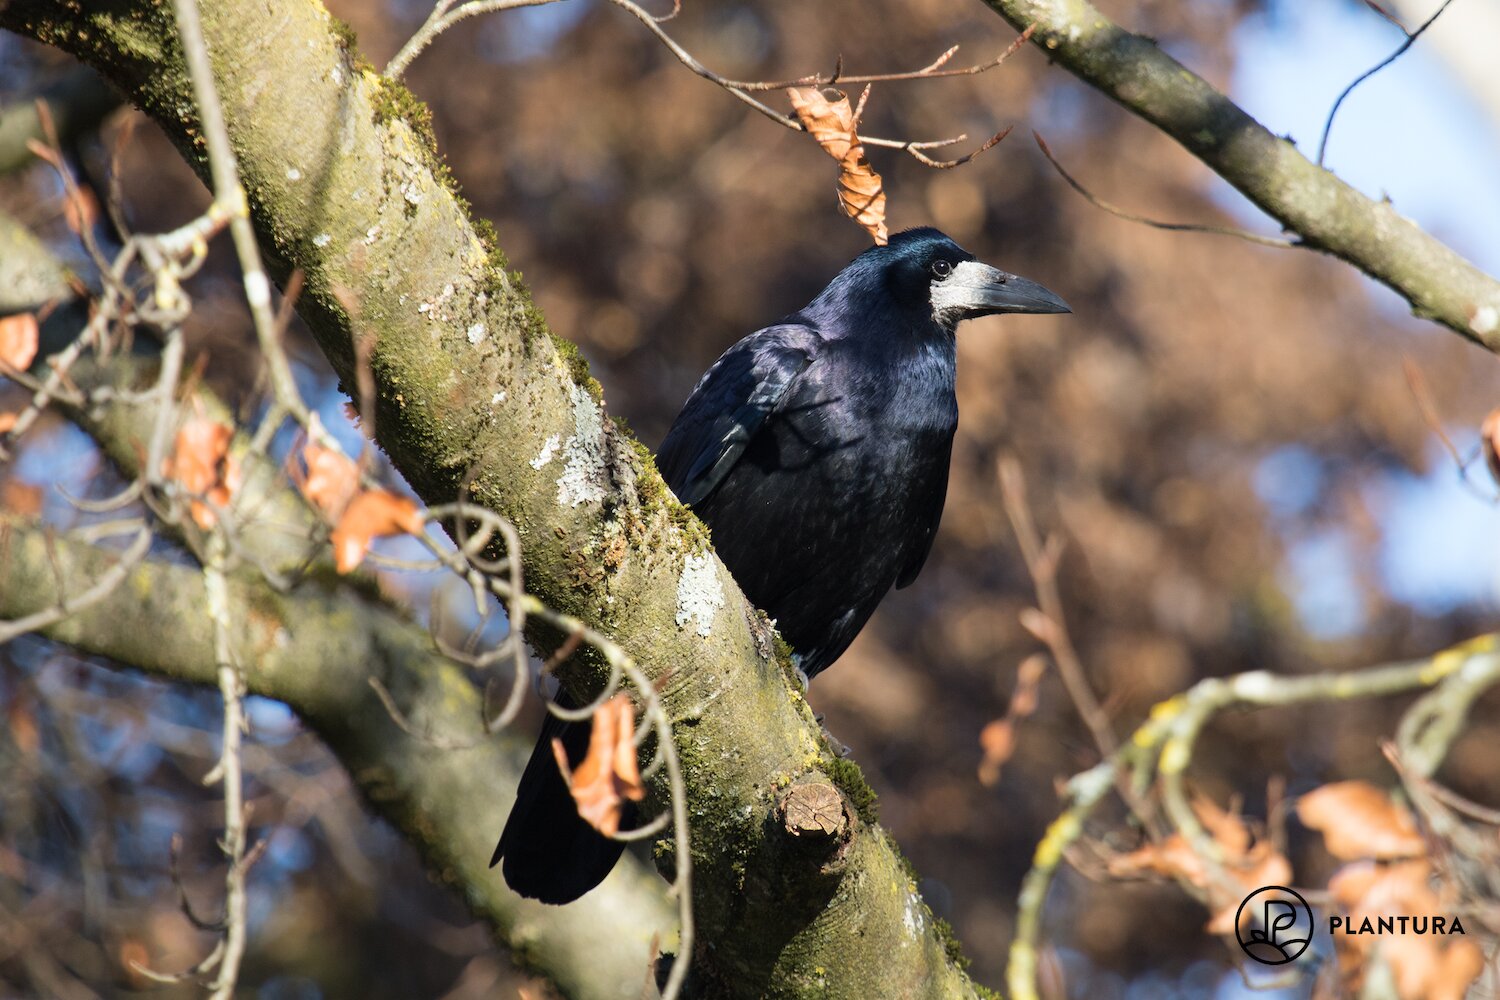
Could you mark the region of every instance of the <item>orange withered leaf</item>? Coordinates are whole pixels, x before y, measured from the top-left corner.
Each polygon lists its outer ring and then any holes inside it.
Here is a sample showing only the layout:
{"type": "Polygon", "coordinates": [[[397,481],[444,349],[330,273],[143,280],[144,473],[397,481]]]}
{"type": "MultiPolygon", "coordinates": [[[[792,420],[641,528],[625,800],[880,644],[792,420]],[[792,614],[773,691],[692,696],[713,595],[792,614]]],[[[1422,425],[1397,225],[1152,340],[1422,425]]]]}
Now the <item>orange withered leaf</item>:
{"type": "Polygon", "coordinates": [[[1322,832],[1329,853],[1342,860],[1368,858],[1384,860],[1418,856],[1424,853],[1425,843],[1410,812],[1396,802],[1383,790],[1364,781],[1345,781],[1325,785],[1301,797],[1297,805],[1297,814],[1304,825],[1322,832]]]}
{"type": "Polygon", "coordinates": [[[65,200],[63,210],[64,220],[67,226],[72,232],[81,234],[86,230],[91,230],[97,223],[100,216],[100,208],[98,200],[92,189],[86,186],[81,186],[74,191],[72,195],[65,200]]]}
{"type": "Polygon", "coordinates": [[[336,448],[320,445],[309,439],[300,451],[305,474],[293,457],[289,464],[289,474],[303,496],[327,518],[336,522],[341,518],[359,490],[359,470],[357,464],[336,448]]]}
{"type": "Polygon", "coordinates": [[[1017,682],[1005,717],[990,722],[981,731],[979,739],[983,755],[978,774],[980,782],[988,788],[998,783],[1002,767],[1015,752],[1016,722],[1031,715],[1036,710],[1038,699],[1038,687],[1045,671],[1047,661],[1042,655],[1034,654],[1023,661],[1017,670],[1017,682]]]}
{"type": "Polygon", "coordinates": [[[553,749],[559,768],[568,784],[580,816],[602,833],[610,837],[618,832],[624,800],[641,801],[646,794],[638,770],[634,740],[634,709],[628,696],[620,693],[598,708],[592,719],[592,729],[587,754],[576,770],[570,771],[561,741],[554,738],[553,749]]]}
{"type": "Polygon", "coordinates": [[[1357,861],[1343,866],[1328,882],[1329,895],[1347,914],[1348,926],[1359,927],[1367,920],[1373,922],[1395,915],[1423,918],[1423,933],[1418,933],[1415,926],[1397,925],[1394,933],[1333,935],[1347,995],[1358,994],[1366,969],[1377,952],[1394,977],[1399,1000],[1460,1000],[1483,969],[1483,955],[1473,942],[1436,931],[1433,917],[1444,913],[1452,920],[1452,903],[1433,889],[1433,868],[1426,858],[1391,862],[1357,861]]]}
{"type": "Polygon", "coordinates": [[[37,353],[39,340],[39,325],[34,313],[26,312],[0,318],[0,359],[16,370],[24,371],[29,368],[37,353]]]}
{"type": "Polygon", "coordinates": [[[384,490],[369,490],[358,494],[348,504],[331,535],[336,568],[339,573],[348,573],[358,566],[368,552],[373,538],[403,533],[419,534],[423,531],[424,519],[421,511],[413,501],[384,490]]]}
{"type": "Polygon", "coordinates": [[[1254,840],[1242,817],[1224,810],[1209,799],[1199,796],[1191,802],[1192,810],[1218,846],[1218,864],[1198,852],[1183,833],[1175,833],[1160,842],[1148,844],[1132,852],[1110,859],[1109,874],[1119,877],[1164,874],[1205,892],[1212,915],[1206,929],[1212,934],[1233,934],[1239,905],[1245,893],[1261,886],[1288,884],[1292,877],[1291,864],[1269,840],[1254,840]]]}
{"type": "Polygon", "coordinates": [[[205,530],[213,526],[215,519],[212,506],[226,507],[240,483],[239,462],[228,452],[234,429],[196,413],[184,423],[177,433],[172,451],[163,461],[163,475],[175,482],[191,495],[190,512],[195,522],[205,530]]]}
{"type": "Polygon", "coordinates": [[[842,210],[870,233],[876,244],[884,245],[888,240],[886,217],[886,198],[881,177],[873,168],[857,135],[855,116],[847,95],[835,90],[838,99],[830,101],[822,89],[814,87],[788,88],[790,100],[801,123],[814,138],[839,164],[838,198],[842,210]]]}

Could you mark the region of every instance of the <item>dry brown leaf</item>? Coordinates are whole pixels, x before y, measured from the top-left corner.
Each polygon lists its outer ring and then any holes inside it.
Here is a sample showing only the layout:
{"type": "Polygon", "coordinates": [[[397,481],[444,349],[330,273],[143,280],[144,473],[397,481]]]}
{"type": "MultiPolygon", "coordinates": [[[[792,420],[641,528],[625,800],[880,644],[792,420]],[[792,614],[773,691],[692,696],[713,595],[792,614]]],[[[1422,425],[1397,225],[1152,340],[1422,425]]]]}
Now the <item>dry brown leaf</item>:
{"type": "Polygon", "coordinates": [[[1016,723],[1032,714],[1037,707],[1039,683],[1044,675],[1047,661],[1038,653],[1024,659],[1017,671],[1017,682],[1004,718],[991,721],[981,731],[979,740],[983,755],[978,771],[979,781],[986,787],[992,787],[998,783],[1003,766],[1015,751],[1016,723]]]}
{"type": "Polygon", "coordinates": [[[13,429],[18,419],[19,414],[11,411],[0,411],[0,434],[7,433],[13,429]]]}
{"type": "Polygon", "coordinates": [[[65,199],[63,210],[64,220],[69,229],[76,234],[81,234],[86,230],[90,230],[97,224],[100,214],[99,202],[93,191],[88,186],[80,186],[74,191],[72,196],[65,199]]]}
{"type": "Polygon", "coordinates": [[[998,783],[1003,765],[1009,760],[1014,751],[1015,739],[1014,726],[1010,717],[991,721],[981,729],[979,740],[983,755],[978,772],[979,781],[986,787],[992,787],[998,783]]]}
{"type": "Polygon", "coordinates": [[[1208,874],[1203,859],[1195,852],[1182,834],[1175,833],[1160,842],[1147,844],[1129,853],[1112,857],[1108,864],[1109,874],[1116,877],[1136,877],[1148,874],[1163,875],[1184,881],[1199,888],[1208,887],[1208,874]]]}
{"type": "Polygon", "coordinates": [[[1206,797],[1196,797],[1192,804],[1195,813],[1219,846],[1222,856],[1217,867],[1223,877],[1216,877],[1215,865],[1195,851],[1184,834],[1175,833],[1161,842],[1147,845],[1133,852],[1110,859],[1109,874],[1119,877],[1146,874],[1166,875],[1205,891],[1212,915],[1206,929],[1213,934],[1234,933],[1237,913],[1246,892],[1268,885],[1286,885],[1293,879],[1290,861],[1268,840],[1252,841],[1252,836],[1242,817],[1222,809],[1206,797]]]}
{"type": "Polygon", "coordinates": [[[37,353],[39,341],[39,325],[35,313],[26,312],[0,318],[0,359],[16,370],[25,371],[30,367],[37,353]]]}
{"type": "Polygon", "coordinates": [[[215,519],[212,506],[226,507],[240,483],[239,462],[228,452],[234,429],[196,413],[183,424],[176,437],[172,453],[163,460],[163,475],[180,485],[190,496],[190,513],[196,523],[205,530],[213,526],[215,519]]]}
{"type": "MultiPolygon", "coordinates": [[[[1346,990],[1357,991],[1366,966],[1376,950],[1392,972],[1401,1000],[1459,1000],[1482,970],[1483,956],[1471,941],[1432,934],[1400,933],[1373,935],[1334,934],[1346,990]]],[[[1393,915],[1428,916],[1445,915],[1448,911],[1431,883],[1432,867],[1424,858],[1393,862],[1357,861],[1342,867],[1329,881],[1328,890],[1353,926],[1393,915]]]]}
{"type": "Polygon", "coordinates": [[[1425,851],[1425,843],[1411,814],[1384,791],[1369,783],[1360,781],[1344,781],[1323,786],[1301,797],[1297,806],[1298,816],[1304,825],[1322,832],[1328,852],[1341,860],[1368,858],[1384,860],[1418,856],[1425,851]]]}
{"type": "Polygon", "coordinates": [[[403,533],[420,534],[424,528],[424,518],[421,511],[413,501],[384,490],[368,490],[357,495],[348,504],[331,535],[336,568],[339,573],[348,573],[358,566],[368,552],[374,538],[403,533]]]}
{"type": "Polygon", "coordinates": [[[797,116],[809,133],[839,164],[838,199],[844,213],[865,228],[879,246],[887,243],[886,198],[881,177],[874,170],[857,135],[854,113],[846,94],[836,91],[838,99],[831,102],[819,87],[788,88],[790,99],[797,116]]]}
{"type": "Polygon", "coordinates": [[[1211,902],[1216,905],[1206,929],[1211,934],[1230,934],[1235,932],[1235,921],[1244,894],[1264,886],[1289,884],[1294,876],[1289,859],[1275,849],[1271,841],[1259,841],[1248,851],[1243,863],[1226,867],[1226,871],[1241,888],[1240,892],[1229,894],[1219,889],[1211,893],[1211,902]]]}
{"type": "Polygon", "coordinates": [[[33,516],[40,514],[43,506],[43,491],[41,487],[8,476],[0,485],[0,508],[14,514],[33,516]]]}
{"type": "Polygon", "coordinates": [[[570,771],[561,741],[554,738],[553,747],[558,766],[569,786],[580,816],[607,837],[618,833],[624,800],[641,801],[646,794],[638,770],[634,739],[634,710],[628,695],[618,694],[597,709],[592,718],[592,729],[587,754],[576,770],[570,771]]]}
{"type": "Polygon", "coordinates": [[[337,522],[343,515],[359,490],[359,466],[335,447],[324,447],[309,439],[301,451],[302,463],[305,467],[305,474],[293,457],[289,462],[289,474],[303,496],[329,520],[337,522]]]}
{"type": "Polygon", "coordinates": [[[1225,854],[1226,859],[1237,861],[1243,859],[1250,847],[1251,835],[1241,816],[1223,809],[1208,796],[1198,795],[1192,799],[1191,806],[1200,823],[1208,830],[1225,854]]]}
{"type": "Polygon", "coordinates": [[[1493,479],[1500,485],[1500,407],[1491,411],[1485,418],[1481,426],[1481,442],[1487,466],[1493,479]]]}
{"type": "Polygon", "coordinates": [[[18,699],[12,702],[7,713],[7,732],[15,747],[26,757],[33,757],[41,747],[40,733],[31,705],[25,700],[18,699]]]}
{"type": "Polygon", "coordinates": [[[1474,942],[1467,940],[1453,940],[1442,952],[1430,978],[1424,985],[1426,1000],[1463,1000],[1470,987],[1483,971],[1485,964],[1483,952],[1474,942]]]}

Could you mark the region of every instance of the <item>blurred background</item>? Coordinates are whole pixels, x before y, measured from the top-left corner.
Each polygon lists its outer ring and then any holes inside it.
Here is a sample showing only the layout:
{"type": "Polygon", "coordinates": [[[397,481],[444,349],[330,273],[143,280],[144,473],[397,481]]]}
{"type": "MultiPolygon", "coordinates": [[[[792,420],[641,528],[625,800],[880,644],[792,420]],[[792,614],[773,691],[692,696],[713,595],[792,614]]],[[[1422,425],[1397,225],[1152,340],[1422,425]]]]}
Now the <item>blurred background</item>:
{"type": "MultiPolygon", "coordinates": [[[[1100,197],[1154,219],[1236,225],[1274,236],[1276,226],[1177,146],[1027,49],[986,75],[876,86],[861,131],[896,138],[983,137],[1014,124],[1010,138],[962,168],[937,172],[893,150],[871,151],[886,184],[892,229],[934,223],[984,260],[1043,282],[1070,301],[1074,315],[971,322],[959,334],[960,423],[946,513],[933,555],[917,585],[891,596],[852,649],[809,696],[880,793],[881,816],[923,876],[923,896],[956,929],[981,983],[1000,982],[1021,875],[1058,804],[1057,783],[1098,760],[1089,735],[1053,675],[994,788],[978,783],[979,730],[1006,711],[1018,664],[1040,646],[1017,619],[1035,600],[999,496],[998,459],[1018,456],[1039,527],[1067,538],[1060,579],[1072,638],[1118,730],[1128,733],[1153,704],[1201,678],[1257,668],[1295,674],[1421,656],[1495,626],[1500,515],[1482,459],[1462,473],[1422,417],[1402,368],[1406,358],[1424,375],[1441,422],[1466,461],[1478,454],[1477,424],[1500,400],[1494,357],[1408,315],[1399,300],[1335,260],[1221,236],[1159,231],[1109,215],[1069,190],[1030,141],[1035,128],[1070,172],[1100,197]]],[[[639,23],[601,0],[571,0],[468,21],[416,61],[406,81],[431,107],[440,146],[477,214],[490,219],[556,333],[581,345],[617,414],[654,447],[702,370],[737,338],[802,306],[867,240],[834,206],[834,164],[806,137],[778,127],[683,68],[639,23]]],[[[183,916],[169,873],[172,834],[183,835],[182,880],[211,916],[218,899],[217,796],[197,783],[217,753],[218,697],[126,675],[37,639],[0,651],[0,996],[110,996],[151,988],[126,961],[183,968],[207,939],[183,916]]],[[[368,819],[339,766],[281,705],[255,700],[248,760],[256,830],[271,846],[251,878],[252,936],[242,995],[268,998],[540,996],[392,833],[368,819]]],[[[1331,133],[1326,164],[1494,273],[1500,272],[1500,78],[1468,69],[1466,17],[1500,16],[1497,0],[1457,0],[1436,29],[1346,100],[1331,133]]],[[[1105,13],[1158,42],[1312,156],[1330,106],[1346,84],[1399,46],[1403,32],[1359,0],[1104,0],[1105,13]]],[[[689,0],[667,29],[708,66],[737,79],[785,79],[843,64],[850,73],[916,69],[959,42],[955,66],[996,56],[1015,33],[975,0],[689,0]]],[[[1046,932],[1077,998],[1210,997],[1221,987],[1232,956],[1201,930],[1208,914],[1171,885],[1095,881],[1065,876],[1047,905],[1046,932]]],[[[1199,790],[1264,818],[1271,786],[1292,795],[1338,777],[1392,780],[1377,747],[1405,703],[1230,714],[1207,733],[1189,776],[1199,790]]],[[[163,136],[128,109],[79,147],[80,162],[99,178],[123,129],[122,210],[132,228],[164,230],[197,214],[207,197],[163,136]]],[[[210,383],[232,401],[253,401],[254,346],[226,241],[192,289],[199,305],[188,330],[210,383]]],[[[59,491],[105,493],[112,474],[83,434],[54,417],[0,475],[4,505],[70,517],[59,491]]],[[[1477,802],[1500,806],[1494,698],[1483,701],[1439,777],[1477,802]]],[[[431,9],[419,0],[328,0],[380,66],[431,9]]],[[[0,178],[0,206],[73,254],[54,176],[42,167],[0,178]]],[[[12,103],[72,69],[60,55],[0,37],[0,99],[12,103]]],[[[306,337],[292,345],[326,421],[355,443],[327,366],[306,337]]],[[[1286,832],[1299,884],[1321,885],[1333,864],[1295,821],[1286,832]]],[[[1391,11],[1415,28],[1438,4],[1404,0],[1391,11]]],[[[421,584],[389,582],[425,607],[421,584]]]]}

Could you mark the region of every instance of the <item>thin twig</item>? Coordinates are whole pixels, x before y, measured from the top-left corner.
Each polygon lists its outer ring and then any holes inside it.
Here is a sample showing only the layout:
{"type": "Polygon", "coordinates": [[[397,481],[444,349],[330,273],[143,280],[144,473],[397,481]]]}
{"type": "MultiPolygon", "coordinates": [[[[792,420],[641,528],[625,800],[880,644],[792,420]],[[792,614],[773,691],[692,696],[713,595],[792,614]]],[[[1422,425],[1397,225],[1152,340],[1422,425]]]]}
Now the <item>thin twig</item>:
{"type": "Polygon", "coordinates": [[[243,711],[244,683],[230,645],[229,601],[223,563],[227,553],[221,531],[210,535],[210,555],[204,570],[207,609],[214,628],[214,651],[224,711],[220,760],[204,779],[205,785],[221,780],[224,790],[224,834],[220,845],[228,861],[225,880],[224,948],[210,1000],[229,1000],[234,994],[248,936],[248,900],[245,880],[250,863],[247,857],[241,745],[247,723],[243,711]]]}
{"type": "Polygon", "coordinates": [[[1003,502],[1034,587],[1045,625],[1039,636],[1050,650],[1069,695],[1092,734],[1102,756],[1107,757],[1116,752],[1118,744],[1111,722],[1093,692],[1085,670],[1068,633],[1063,604],[1057,582],[1057,570],[1061,543],[1052,538],[1044,545],[1035,527],[1025,496],[1025,480],[1018,461],[1011,454],[1001,458],[998,469],[1003,502]]]}
{"type": "Polygon", "coordinates": [[[553,3],[558,0],[469,0],[453,10],[454,0],[439,0],[422,26],[418,29],[389,62],[382,73],[385,77],[392,80],[399,79],[413,60],[441,34],[449,28],[463,20],[480,14],[553,3]]]}
{"type": "Polygon", "coordinates": [[[297,388],[289,362],[278,335],[278,328],[271,300],[271,284],[262,263],[252,222],[215,84],[195,0],[174,0],[174,8],[205,142],[214,196],[214,207],[226,218],[241,268],[244,288],[260,347],[270,374],[275,400],[301,425],[307,427],[309,414],[297,388]]]}
{"type": "MultiPolygon", "coordinates": [[[[1320,139],[1316,160],[1317,166],[1323,166],[1330,132],[1336,115],[1345,99],[1362,83],[1391,64],[1404,54],[1448,8],[1453,0],[1444,0],[1438,9],[1414,31],[1409,33],[1403,43],[1393,52],[1380,62],[1355,78],[1340,94],[1331,107],[1325,122],[1320,139]]],[[[1390,15],[1366,1],[1372,7],[1388,20],[1400,26],[1390,15]]]]}
{"type": "Polygon", "coordinates": [[[1062,179],[1075,191],[1096,207],[1122,219],[1165,231],[1194,232],[1230,236],[1261,245],[1279,248],[1295,248],[1299,244],[1289,239],[1265,236],[1237,228],[1188,223],[1170,223],[1131,213],[1096,196],[1070,174],[1058,161],[1041,135],[1033,129],[1033,138],[1043,154],[1062,179]]]}

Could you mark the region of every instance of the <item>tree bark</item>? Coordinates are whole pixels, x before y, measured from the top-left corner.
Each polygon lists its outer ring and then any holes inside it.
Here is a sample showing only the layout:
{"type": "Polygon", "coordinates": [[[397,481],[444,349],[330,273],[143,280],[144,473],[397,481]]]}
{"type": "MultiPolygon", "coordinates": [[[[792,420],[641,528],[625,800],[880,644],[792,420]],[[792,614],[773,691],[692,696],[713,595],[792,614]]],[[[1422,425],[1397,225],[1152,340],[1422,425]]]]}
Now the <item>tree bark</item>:
{"type": "MultiPolygon", "coordinates": [[[[470,497],[509,518],[522,533],[528,590],[610,635],[636,658],[661,690],[684,767],[692,826],[693,904],[699,933],[692,983],[701,996],[972,996],[975,992],[915,888],[915,879],[873,816],[858,768],[833,758],[770,635],[708,546],[707,532],[671,495],[637,444],[606,417],[599,388],[572,346],[553,338],[496,246],[475,227],[433,147],[422,107],[401,87],[381,79],[354,51],[348,34],[315,2],[268,1],[209,4],[202,14],[218,87],[263,247],[281,275],[302,268],[307,282],[298,307],[345,385],[355,385],[353,336],[372,336],[378,439],[409,483],[430,503],[451,501],[471,471],[470,497]],[[830,836],[809,836],[787,789],[808,784],[839,788],[845,819],[830,836]]],[[[64,49],[89,63],[156,120],[203,173],[192,102],[170,16],[147,0],[80,5],[62,0],[17,0],[0,11],[0,25],[64,49]]],[[[499,876],[482,871],[497,824],[484,830],[469,816],[462,829],[432,829],[466,892],[492,892],[499,876]]],[[[456,761],[443,761],[423,775],[388,775],[418,794],[456,761]]],[[[584,663],[564,679],[586,685],[584,663]]],[[[65,642],[86,636],[66,622],[65,642]]]]}

